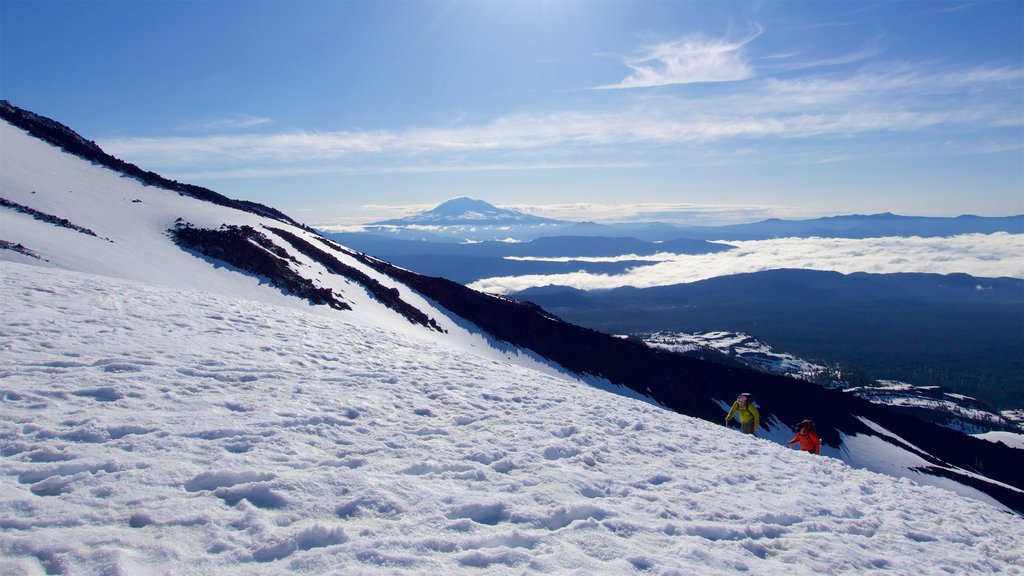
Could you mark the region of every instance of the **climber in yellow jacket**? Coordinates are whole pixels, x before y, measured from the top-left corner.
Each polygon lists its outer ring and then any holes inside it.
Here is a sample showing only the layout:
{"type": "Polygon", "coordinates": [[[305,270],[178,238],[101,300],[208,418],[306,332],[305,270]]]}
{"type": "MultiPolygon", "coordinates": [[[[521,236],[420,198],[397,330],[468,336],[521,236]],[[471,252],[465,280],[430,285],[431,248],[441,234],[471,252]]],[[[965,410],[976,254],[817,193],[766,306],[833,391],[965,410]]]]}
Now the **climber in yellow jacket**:
{"type": "Polygon", "coordinates": [[[757,409],[753,401],[750,393],[742,393],[733,404],[726,418],[726,425],[728,426],[735,414],[739,414],[742,433],[755,435],[760,425],[760,417],[757,409]]]}

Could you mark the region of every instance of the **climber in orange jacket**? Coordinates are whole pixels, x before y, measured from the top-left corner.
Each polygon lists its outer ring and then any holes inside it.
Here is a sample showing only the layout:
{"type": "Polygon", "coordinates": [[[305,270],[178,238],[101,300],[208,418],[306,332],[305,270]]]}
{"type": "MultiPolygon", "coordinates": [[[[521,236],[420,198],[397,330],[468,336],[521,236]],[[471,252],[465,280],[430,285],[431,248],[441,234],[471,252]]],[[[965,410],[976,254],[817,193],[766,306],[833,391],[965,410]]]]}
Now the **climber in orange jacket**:
{"type": "Polygon", "coordinates": [[[793,439],[786,443],[786,446],[799,442],[801,450],[810,452],[814,454],[820,454],[820,450],[821,446],[819,438],[815,430],[815,425],[813,421],[808,419],[803,421],[797,425],[797,434],[793,439]]]}

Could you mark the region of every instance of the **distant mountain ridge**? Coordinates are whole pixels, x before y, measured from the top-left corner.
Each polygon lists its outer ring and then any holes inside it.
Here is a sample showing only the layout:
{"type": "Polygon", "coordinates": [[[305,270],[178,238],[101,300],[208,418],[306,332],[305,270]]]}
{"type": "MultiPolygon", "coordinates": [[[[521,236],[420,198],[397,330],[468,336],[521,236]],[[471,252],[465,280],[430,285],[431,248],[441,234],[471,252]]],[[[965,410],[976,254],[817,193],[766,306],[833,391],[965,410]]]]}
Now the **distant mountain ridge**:
{"type": "Polygon", "coordinates": [[[576,223],[558,233],[583,236],[630,236],[649,241],[663,241],[683,238],[714,241],[732,241],[763,240],[787,237],[808,238],[812,237],[857,239],[883,237],[940,237],[967,234],[991,234],[1001,232],[1024,235],[1024,215],[990,216],[963,215],[954,217],[904,216],[890,213],[867,215],[842,215],[800,220],[789,220],[776,218],[750,223],[715,226],[682,225],[662,222],[597,223],[591,222],[576,223]]]}
{"type": "Polygon", "coordinates": [[[865,238],[904,236],[937,237],[976,233],[987,234],[1002,232],[1014,234],[1024,234],[1024,215],[990,216],[963,215],[952,217],[907,216],[888,213],[866,215],[842,215],[800,220],[791,220],[775,218],[749,223],[715,226],[698,226],[656,222],[603,223],[585,222],[576,223],[559,233],[586,236],[630,236],[651,241],[662,241],[682,238],[715,241],[728,241],[761,240],[786,237],[806,238],[811,237],[860,239],[865,238]]]}
{"type": "Polygon", "coordinates": [[[1024,234],[1024,215],[997,217],[986,217],[971,215],[963,215],[955,217],[935,217],[905,216],[888,213],[869,215],[844,215],[804,220],[771,219],[754,223],[712,227],[692,227],[686,229],[683,236],[692,238],[730,240],[749,240],[785,237],[821,237],[857,239],[862,238],[906,236],[934,237],[976,233],[989,234],[1000,232],[1024,234]]]}
{"type": "Polygon", "coordinates": [[[961,215],[956,217],[904,216],[891,213],[842,215],[801,220],[769,219],[757,222],[717,226],[699,226],[657,222],[632,222],[604,223],[551,219],[497,207],[483,200],[461,197],[446,201],[434,208],[411,216],[371,223],[365,227],[365,233],[400,239],[442,242],[505,240],[526,241],[548,236],[601,237],[630,237],[649,242],[662,242],[682,239],[716,241],[760,240],[787,237],[812,237],[856,239],[903,236],[938,237],[966,234],[988,234],[999,233],[1024,234],[1024,215],[992,216],[961,215]]]}

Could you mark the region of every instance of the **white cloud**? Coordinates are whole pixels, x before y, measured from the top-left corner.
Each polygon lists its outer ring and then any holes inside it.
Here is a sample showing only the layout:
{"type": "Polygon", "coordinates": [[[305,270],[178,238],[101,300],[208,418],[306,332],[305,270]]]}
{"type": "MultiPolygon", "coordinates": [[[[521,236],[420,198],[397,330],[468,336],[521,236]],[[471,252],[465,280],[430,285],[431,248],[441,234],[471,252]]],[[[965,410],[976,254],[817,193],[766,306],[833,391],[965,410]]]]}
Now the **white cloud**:
{"type": "Polygon", "coordinates": [[[645,88],[669,85],[746,80],[754,76],[754,71],[744,52],[744,47],[762,32],[759,27],[754,34],[738,42],[730,42],[726,40],[691,37],[675,41],[660,43],[646,47],[639,56],[624,59],[624,63],[632,70],[632,74],[618,83],[599,87],[601,89],[620,89],[645,88]]]}
{"type": "Polygon", "coordinates": [[[808,239],[790,238],[758,241],[730,242],[737,249],[716,254],[682,255],[647,266],[639,266],[617,275],[594,274],[581,271],[568,274],[489,278],[472,283],[471,288],[496,293],[508,293],[545,285],[563,285],[585,290],[617,288],[627,286],[642,288],[692,282],[720,276],[784,268],[825,270],[847,273],[859,272],[882,273],[916,272],[945,274],[965,273],[981,277],[1024,277],[1024,234],[997,233],[989,235],[973,234],[942,238],[879,238],[857,239],[813,238],[808,239]]]}

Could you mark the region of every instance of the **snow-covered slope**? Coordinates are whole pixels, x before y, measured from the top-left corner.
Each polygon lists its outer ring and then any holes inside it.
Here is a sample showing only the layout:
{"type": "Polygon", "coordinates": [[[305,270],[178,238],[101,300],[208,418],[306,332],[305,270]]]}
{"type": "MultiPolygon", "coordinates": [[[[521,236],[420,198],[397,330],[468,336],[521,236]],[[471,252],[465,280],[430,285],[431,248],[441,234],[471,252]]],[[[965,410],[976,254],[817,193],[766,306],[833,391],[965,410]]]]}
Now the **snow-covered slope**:
{"type": "MultiPolygon", "coordinates": [[[[216,229],[225,223],[258,227],[270,225],[304,235],[305,231],[289,224],[149,186],[71,155],[56,153],[51,145],[31,137],[7,123],[0,123],[2,195],[6,200],[42,213],[70,220],[71,224],[94,233],[90,235],[71,228],[59,227],[23,212],[8,209],[3,212],[3,240],[21,244],[41,257],[35,259],[10,251],[0,251],[0,258],[28,262],[47,267],[86,272],[162,285],[249,298],[308,308],[308,303],[290,296],[249,274],[225,268],[216,269],[206,260],[182,249],[169,240],[168,233],[179,217],[198,227],[216,229]]],[[[375,305],[360,286],[332,285],[345,298],[356,302],[354,316],[375,305]]],[[[370,312],[375,321],[381,316],[370,312]]]]}
{"type": "Polygon", "coordinates": [[[7,574],[520,574],[524,573],[621,574],[860,574],[1014,574],[1024,559],[1024,520],[951,492],[853,468],[834,458],[815,457],[579,382],[380,327],[295,306],[12,263],[2,263],[0,347],[4,352],[0,410],[0,572],[7,574]]]}

